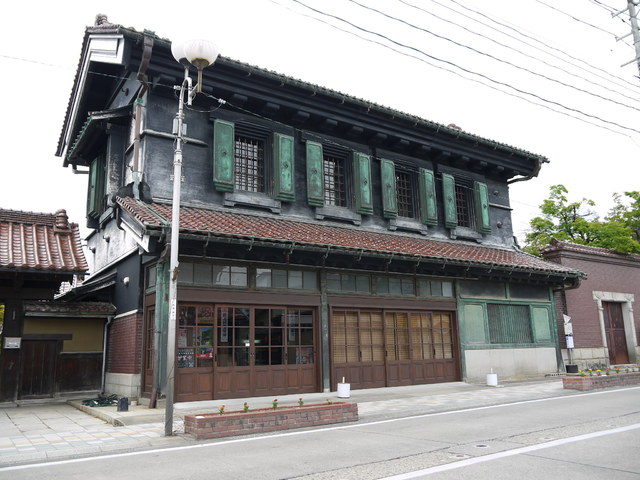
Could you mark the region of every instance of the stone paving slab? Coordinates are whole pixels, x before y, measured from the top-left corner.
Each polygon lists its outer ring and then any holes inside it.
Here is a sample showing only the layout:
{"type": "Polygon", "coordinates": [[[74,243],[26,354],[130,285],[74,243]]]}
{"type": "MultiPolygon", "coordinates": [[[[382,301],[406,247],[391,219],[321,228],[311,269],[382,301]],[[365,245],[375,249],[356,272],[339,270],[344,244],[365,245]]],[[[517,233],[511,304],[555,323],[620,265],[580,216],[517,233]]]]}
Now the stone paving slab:
{"type": "MultiPolygon", "coordinates": [[[[164,403],[154,410],[142,405],[131,406],[128,412],[117,412],[116,407],[91,407],[80,410],[71,404],[35,405],[13,408],[0,408],[0,467],[63,458],[143,449],[161,446],[176,446],[197,442],[190,436],[185,434],[182,420],[185,414],[215,412],[223,403],[227,411],[240,410],[245,399],[182,403],[174,405],[174,436],[164,437],[164,403]]],[[[352,391],[349,399],[338,399],[335,392],[307,394],[303,395],[305,403],[319,403],[328,399],[353,401],[358,403],[361,421],[374,420],[379,418],[417,414],[575,394],[564,390],[560,379],[546,380],[494,387],[456,382],[449,384],[441,384],[352,391]]],[[[252,408],[271,408],[272,396],[246,399],[252,408]]],[[[298,394],[278,397],[279,405],[297,404],[298,394]]],[[[70,402],[77,406],[80,402],[70,402]]]]}

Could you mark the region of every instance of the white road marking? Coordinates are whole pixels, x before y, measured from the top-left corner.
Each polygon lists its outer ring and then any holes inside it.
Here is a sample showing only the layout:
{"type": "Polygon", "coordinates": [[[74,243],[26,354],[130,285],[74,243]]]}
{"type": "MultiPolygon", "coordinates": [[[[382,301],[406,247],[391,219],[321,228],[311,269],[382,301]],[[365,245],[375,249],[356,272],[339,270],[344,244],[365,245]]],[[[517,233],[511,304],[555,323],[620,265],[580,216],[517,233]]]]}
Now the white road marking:
{"type": "Polygon", "coordinates": [[[452,470],[499,459],[527,453],[571,443],[577,442],[638,429],[640,428],[640,424],[634,424],[628,426],[565,438],[544,443],[491,454],[484,456],[467,459],[456,462],[420,470],[383,478],[378,480],[408,480],[446,471],[452,470]]]}
{"type": "MultiPolygon", "coordinates": [[[[295,431],[254,437],[245,437],[223,441],[218,441],[173,447],[154,449],[132,452],[103,455],[23,465],[0,467],[0,472],[31,469],[110,459],[137,456],[220,446],[294,436],[320,433],[330,431],[350,429],[403,421],[410,421],[415,419],[457,414],[534,403],[556,400],[573,399],[577,397],[598,395],[640,389],[640,387],[631,387],[623,389],[608,390],[564,396],[530,400],[442,412],[424,414],[398,418],[330,427],[320,429],[295,431]]],[[[457,465],[466,461],[462,461],[447,465],[457,465]]],[[[541,445],[550,445],[555,442],[549,442],[541,445]]],[[[493,457],[491,455],[479,458],[493,457]]],[[[389,479],[396,479],[396,477],[389,477],[389,479]]],[[[406,477],[397,477],[398,480],[406,477]]]]}

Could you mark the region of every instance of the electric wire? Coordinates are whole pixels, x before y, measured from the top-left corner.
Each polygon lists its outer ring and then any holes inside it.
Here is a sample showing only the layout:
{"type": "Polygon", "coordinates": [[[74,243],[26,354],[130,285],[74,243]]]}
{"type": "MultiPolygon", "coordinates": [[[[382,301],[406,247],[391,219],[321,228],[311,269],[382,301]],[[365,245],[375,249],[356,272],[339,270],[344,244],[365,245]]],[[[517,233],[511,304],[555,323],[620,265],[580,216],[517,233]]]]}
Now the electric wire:
{"type": "Polygon", "coordinates": [[[640,111],[640,109],[618,101],[570,84],[508,61],[486,52],[481,51],[471,46],[463,44],[457,41],[413,24],[404,20],[360,3],[356,0],[348,0],[351,2],[363,8],[377,13],[385,17],[403,24],[409,27],[423,32],[467,50],[509,66],[528,73],[535,76],[594,97],[607,101],[632,110],[640,111]]]}
{"type": "Polygon", "coordinates": [[[326,16],[347,24],[361,31],[381,38],[400,47],[410,50],[433,60],[463,71],[466,73],[477,76],[497,85],[505,87],[527,96],[535,98],[545,103],[556,106],[562,109],[588,117],[619,128],[640,134],[640,130],[634,128],[628,127],[613,121],[604,119],[596,115],[585,112],[579,109],[567,106],[559,102],[545,98],[539,95],[516,87],[508,83],[497,80],[486,75],[463,67],[451,61],[434,56],[423,51],[416,47],[410,46],[394,40],[384,35],[359,26],[347,20],[332,14],[327,13],[305,4],[299,0],[290,0],[321,15],[326,16]]]}
{"type": "MultiPolygon", "coordinates": [[[[524,52],[488,36],[475,31],[469,28],[435,14],[427,10],[412,4],[404,0],[398,0],[402,4],[411,7],[447,23],[454,25],[468,33],[477,36],[502,47],[515,52],[525,57],[536,61],[549,68],[559,71],[572,77],[589,83],[604,89],[609,93],[614,93],[634,102],[640,102],[640,98],[630,98],[627,90],[621,91],[612,88],[612,85],[622,88],[622,86],[596,74],[596,78],[602,78],[611,84],[607,86],[570,71],[560,66],[550,63],[539,57],[524,52]]],[[[513,37],[509,34],[501,31],[485,23],[456,11],[448,7],[444,7],[450,10],[508,37],[513,37]]],[[[527,45],[546,54],[547,53],[534,46],[523,42],[527,45]]],[[[555,57],[563,63],[568,63],[573,66],[571,63],[555,57]]]]}
{"type": "Polygon", "coordinates": [[[567,16],[573,20],[586,25],[597,30],[612,36],[615,38],[616,36],[615,34],[593,24],[583,20],[556,7],[548,4],[541,0],[533,0],[536,2],[563,15],[567,16]]]}
{"type": "MultiPolygon", "coordinates": [[[[477,10],[474,10],[467,5],[463,5],[457,0],[448,0],[455,4],[468,11],[470,11],[499,25],[513,31],[519,35],[538,43],[555,52],[559,52],[560,54],[587,66],[608,76],[610,81],[613,79],[627,84],[637,90],[638,85],[614,75],[603,69],[593,65],[582,59],[575,57],[532,36],[522,32],[516,28],[512,27],[493,18],[477,10]]],[[[566,62],[563,58],[559,57],[555,53],[545,52],[547,54],[566,62]]],[[[510,37],[531,47],[530,44],[514,36],[510,37]]],[[[600,76],[594,72],[591,72],[578,65],[572,64],[573,65],[590,73],[590,74],[600,76]]],[[[446,8],[450,8],[435,0],[430,1],[446,8]]],[[[404,4],[406,0],[398,0],[404,4]]],[[[535,47],[542,51],[539,47],[535,47]]]]}

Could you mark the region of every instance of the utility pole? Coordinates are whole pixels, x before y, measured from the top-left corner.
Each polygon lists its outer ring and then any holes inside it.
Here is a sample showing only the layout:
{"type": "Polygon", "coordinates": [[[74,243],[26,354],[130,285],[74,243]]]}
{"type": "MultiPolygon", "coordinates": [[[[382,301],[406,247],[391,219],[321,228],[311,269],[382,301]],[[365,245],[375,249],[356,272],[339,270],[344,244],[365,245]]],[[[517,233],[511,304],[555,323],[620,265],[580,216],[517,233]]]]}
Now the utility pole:
{"type": "Polygon", "coordinates": [[[636,7],[640,4],[640,0],[627,0],[627,8],[612,14],[612,18],[618,16],[627,10],[630,18],[631,28],[631,33],[623,36],[624,37],[616,37],[616,40],[620,40],[630,35],[633,36],[635,51],[635,58],[621,66],[623,67],[637,61],[639,73],[640,73],[640,30],[638,25],[637,12],[636,7]]]}

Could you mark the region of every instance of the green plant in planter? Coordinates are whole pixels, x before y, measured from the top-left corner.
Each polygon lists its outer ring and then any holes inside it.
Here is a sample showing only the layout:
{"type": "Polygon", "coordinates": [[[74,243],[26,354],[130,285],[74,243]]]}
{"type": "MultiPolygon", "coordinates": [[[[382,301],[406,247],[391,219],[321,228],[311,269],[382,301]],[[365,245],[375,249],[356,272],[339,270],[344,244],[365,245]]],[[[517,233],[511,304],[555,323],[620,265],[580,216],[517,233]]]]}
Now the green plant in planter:
{"type": "Polygon", "coordinates": [[[304,402],[301,396],[298,400],[298,404],[301,408],[304,404],[304,402]]]}
{"type": "Polygon", "coordinates": [[[582,377],[585,377],[585,372],[584,370],[580,370],[579,374],[581,378],[582,377]]]}
{"type": "Polygon", "coordinates": [[[223,415],[225,412],[225,405],[221,405],[223,406],[219,407],[219,411],[220,415],[223,415]]]}
{"type": "Polygon", "coordinates": [[[605,373],[607,376],[610,375],[610,369],[608,368],[606,368],[605,373]]]}
{"type": "Polygon", "coordinates": [[[243,407],[243,412],[246,413],[249,411],[249,406],[247,402],[244,402],[243,407]]]}
{"type": "Polygon", "coordinates": [[[618,374],[620,373],[620,371],[619,367],[615,367],[615,369],[614,369],[617,375],[618,374]]]}
{"type": "Polygon", "coordinates": [[[592,369],[588,369],[588,372],[589,376],[593,376],[593,371],[592,369]]]}
{"type": "Polygon", "coordinates": [[[274,410],[278,408],[278,399],[274,399],[272,402],[272,407],[274,410]]]}
{"type": "Polygon", "coordinates": [[[327,397],[326,401],[328,405],[332,405],[334,403],[328,398],[327,397]]]}
{"type": "Polygon", "coordinates": [[[596,369],[596,372],[597,376],[601,376],[602,372],[599,368],[597,371],[596,369]]]}

